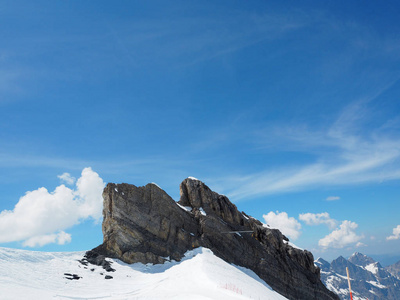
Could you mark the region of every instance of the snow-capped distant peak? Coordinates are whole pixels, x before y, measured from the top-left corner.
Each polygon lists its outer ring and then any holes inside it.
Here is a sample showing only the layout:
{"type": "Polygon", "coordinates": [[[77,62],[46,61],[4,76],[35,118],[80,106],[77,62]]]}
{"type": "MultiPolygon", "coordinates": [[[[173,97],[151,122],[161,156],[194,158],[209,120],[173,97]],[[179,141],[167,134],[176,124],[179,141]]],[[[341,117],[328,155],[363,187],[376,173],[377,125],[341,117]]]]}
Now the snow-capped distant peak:
{"type": "Polygon", "coordinates": [[[325,263],[329,263],[327,261],[320,257],[319,257],[314,261],[316,262],[325,263]]]}
{"type": "Polygon", "coordinates": [[[349,259],[353,258],[364,259],[368,260],[372,260],[373,259],[368,256],[359,252],[354,252],[349,258],[349,259]]]}
{"type": "Polygon", "coordinates": [[[349,292],[347,286],[348,285],[345,267],[349,267],[350,276],[353,295],[353,299],[386,299],[394,300],[400,299],[400,291],[397,286],[400,286],[400,281],[382,268],[379,262],[375,262],[372,258],[358,252],[356,252],[346,261],[342,256],[330,263],[322,264],[323,259],[318,259],[314,262],[321,270],[321,279],[328,288],[338,294],[343,299],[349,299],[349,292]]]}
{"type": "Polygon", "coordinates": [[[349,261],[354,264],[365,268],[366,266],[370,264],[375,263],[375,260],[370,257],[359,252],[355,252],[354,254],[349,257],[348,261],[349,261]]]}
{"type": "Polygon", "coordinates": [[[326,272],[328,272],[330,268],[330,263],[323,259],[323,258],[320,257],[318,258],[314,261],[314,265],[315,265],[321,269],[321,271],[326,272]]]}
{"type": "Polygon", "coordinates": [[[193,180],[199,181],[200,180],[194,177],[190,176],[189,175],[188,179],[193,180]]]}

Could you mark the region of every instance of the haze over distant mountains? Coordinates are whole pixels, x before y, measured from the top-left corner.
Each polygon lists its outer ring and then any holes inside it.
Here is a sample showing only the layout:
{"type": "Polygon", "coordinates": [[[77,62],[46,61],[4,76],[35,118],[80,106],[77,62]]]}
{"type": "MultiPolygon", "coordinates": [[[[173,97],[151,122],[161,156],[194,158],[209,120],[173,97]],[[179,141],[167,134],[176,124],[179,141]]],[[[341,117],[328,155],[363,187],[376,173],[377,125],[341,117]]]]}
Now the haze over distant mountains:
{"type": "Polygon", "coordinates": [[[400,268],[400,261],[395,264],[384,268],[381,264],[370,257],[357,252],[347,259],[341,256],[334,260],[330,263],[319,257],[314,263],[321,269],[321,279],[327,288],[339,295],[340,299],[349,299],[349,291],[347,279],[346,267],[348,268],[351,280],[351,285],[353,293],[353,300],[367,299],[371,300],[386,299],[393,300],[400,299],[400,278],[399,274],[400,268]]]}

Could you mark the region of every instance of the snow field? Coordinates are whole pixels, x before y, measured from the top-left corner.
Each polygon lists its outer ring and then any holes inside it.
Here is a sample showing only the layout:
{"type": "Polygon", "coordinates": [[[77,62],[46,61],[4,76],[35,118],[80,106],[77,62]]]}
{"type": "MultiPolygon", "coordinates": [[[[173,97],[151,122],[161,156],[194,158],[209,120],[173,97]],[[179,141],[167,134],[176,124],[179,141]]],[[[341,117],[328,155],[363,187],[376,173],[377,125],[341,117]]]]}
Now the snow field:
{"type": "Polygon", "coordinates": [[[86,267],[77,261],[83,257],[84,252],[64,253],[49,253],[0,248],[0,300],[29,299],[72,299],[76,300],[89,299],[113,299],[118,300],[149,299],[192,299],[196,300],[213,299],[223,300],[238,299],[254,299],[277,300],[287,299],[275,292],[253,272],[247,269],[229,264],[217,257],[208,249],[200,248],[187,252],[184,259],[180,262],[171,261],[162,265],[140,264],[129,265],[114,259],[112,266],[117,272],[106,272],[100,267],[90,265],[86,267]],[[83,278],[77,280],[66,280],[64,273],[76,274],[83,278]],[[112,275],[113,279],[106,280],[104,275],[112,275]]]}

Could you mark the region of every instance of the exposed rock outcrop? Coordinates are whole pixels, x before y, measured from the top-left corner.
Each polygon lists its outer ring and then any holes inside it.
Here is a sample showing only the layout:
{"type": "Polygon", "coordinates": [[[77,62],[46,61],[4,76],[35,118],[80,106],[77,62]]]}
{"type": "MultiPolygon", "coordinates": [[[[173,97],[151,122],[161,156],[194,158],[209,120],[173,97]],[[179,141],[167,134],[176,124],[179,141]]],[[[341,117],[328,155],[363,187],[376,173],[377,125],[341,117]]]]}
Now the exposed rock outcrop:
{"type": "Polygon", "coordinates": [[[326,288],[320,280],[320,269],[314,266],[313,257],[310,252],[294,248],[288,244],[288,240],[279,230],[267,228],[259,221],[242,213],[224,196],[212,191],[201,181],[188,178],[183,181],[180,186],[181,201],[176,202],[154,183],[142,187],[126,184],[108,184],[104,190],[103,230],[104,238],[103,244],[89,252],[90,255],[96,257],[93,253],[123,260],[128,263],[140,262],[145,263],[162,263],[169,259],[180,260],[186,251],[200,246],[208,248],[225,261],[251,269],[270,285],[275,290],[290,299],[340,299],[326,288]]]}

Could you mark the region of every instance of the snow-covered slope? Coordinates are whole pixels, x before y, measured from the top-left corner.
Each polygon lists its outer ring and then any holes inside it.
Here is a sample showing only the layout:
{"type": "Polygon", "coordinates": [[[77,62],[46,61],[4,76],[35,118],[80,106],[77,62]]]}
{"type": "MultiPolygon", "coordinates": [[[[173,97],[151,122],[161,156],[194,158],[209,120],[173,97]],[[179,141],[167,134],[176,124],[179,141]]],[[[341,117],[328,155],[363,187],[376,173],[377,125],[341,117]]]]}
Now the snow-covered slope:
{"type": "Polygon", "coordinates": [[[77,261],[83,258],[84,252],[64,253],[47,253],[4,248],[0,248],[0,300],[17,299],[112,299],[120,300],[125,299],[216,299],[220,300],[229,299],[267,299],[276,300],[287,299],[275,292],[253,272],[247,269],[229,264],[215,256],[209,249],[200,248],[187,252],[184,259],[180,262],[167,262],[163,265],[149,265],[137,264],[129,265],[117,260],[110,260],[116,272],[107,272],[100,267],[91,265],[86,266],[77,261]],[[69,280],[74,275],[81,278],[77,280],[69,280]],[[114,277],[111,279],[105,279],[106,275],[114,277]]]}

